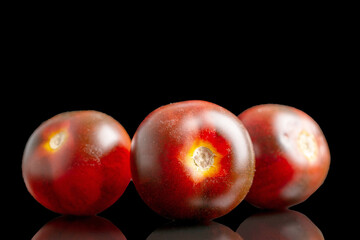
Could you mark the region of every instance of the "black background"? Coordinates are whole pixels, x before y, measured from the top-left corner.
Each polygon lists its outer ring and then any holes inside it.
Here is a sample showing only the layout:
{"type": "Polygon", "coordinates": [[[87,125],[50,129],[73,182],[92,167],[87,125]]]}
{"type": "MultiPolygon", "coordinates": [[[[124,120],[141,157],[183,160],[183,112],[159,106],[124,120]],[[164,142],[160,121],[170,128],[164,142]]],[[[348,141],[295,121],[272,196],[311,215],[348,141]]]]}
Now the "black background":
{"type": "MultiPolygon", "coordinates": [[[[108,114],[120,122],[132,137],[137,127],[150,112],[163,105],[173,102],[198,99],[210,101],[226,108],[236,115],[256,104],[275,103],[293,106],[307,113],[317,121],[327,138],[331,153],[331,167],[327,178],[322,187],[305,202],[291,208],[305,214],[322,232],[326,239],[334,239],[335,234],[343,231],[341,224],[352,222],[343,214],[351,212],[355,197],[347,187],[353,180],[345,161],[349,161],[347,142],[354,115],[349,105],[353,102],[355,83],[349,72],[354,65],[345,55],[350,50],[344,40],[346,31],[334,22],[320,24],[321,18],[316,23],[297,21],[287,24],[283,21],[253,23],[256,27],[215,25],[189,30],[183,29],[180,22],[159,27],[143,22],[125,31],[126,24],[113,28],[102,25],[76,25],[68,29],[60,22],[45,23],[41,21],[19,23],[17,30],[10,31],[7,60],[4,66],[6,82],[2,89],[3,119],[6,142],[4,149],[6,166],[3,170],[6,174],[4,197],[8,202],[3,207],[10,210],[11,214],[4,216],[17,239],[29,239],[46,223],[59,215],[48,210],[35,201],[27,191],[21,175],[21,162],[23,150],[30,135],[42,122],[61,112],[75,110],[97,110],[108,114]]],[[[150,210],[138,196],[131,182],[124,195],[112,206],[98,215],[108,219],[116,225],[128,239],[145,239],[151,232],[168,221],[150,210]]],[[[228,215],[215,220],[235,230],[246,218],[259,210],[244,201],[228,215]]]]}

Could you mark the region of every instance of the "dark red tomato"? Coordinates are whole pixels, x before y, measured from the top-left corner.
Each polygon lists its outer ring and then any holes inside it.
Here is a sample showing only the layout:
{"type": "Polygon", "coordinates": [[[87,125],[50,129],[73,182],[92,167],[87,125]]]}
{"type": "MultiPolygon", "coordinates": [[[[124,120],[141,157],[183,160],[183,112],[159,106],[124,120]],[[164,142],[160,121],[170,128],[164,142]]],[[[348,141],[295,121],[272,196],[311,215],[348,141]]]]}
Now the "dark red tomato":
{"type": "Polygon", "coordinates": [[[247,201],[260,208],[273,209],[286,208],[295,205],[304,201],[320,187],[326,178],[329,169],[330,161],[330,155],[328,145],[323,133],[317,123],[309,116],[303,112],[295,108],[283,105],[269,104],[265,104],[249,108],[239,115],[239,119],[243,122],[249,133],[253,143],[254,147],[256,162],[256,171],[253,184],[246,198],[247,201]]]}
{"type": "Polygon", "coordinates": [[[237,117],[227,110],[215,104],[204,101],[185,101],[164,106],[157,109],[147,116],[137,130],[132,141],[131,154],[131,168],[133,181],[138,192],[146,204],[156,212],[165,217],[173,219],[210,220],[221,216],[229,212],[243,200],[251,185],[254,172],[254,156],[251,141],[246,130],[237,117]]]}
{"type": "Polygon", "coordinates": [[[270,239],[293,240],[303,240],[307,239],[316,240],[324,240],[324,236],[320,230],[309,218],[302,214],[298,212],[290,210],[283,210],[285,211],[266,212],[260,213],[253,215],[248,218],[238,227],[237,231],[244,239],[259,240],[270,239]]]}
{"type": "Polygon", "coordinates": [[[174,222],[157,229],[152,233],[150,235],[146,240],[184,240],[189,239],[189,240],[193,239],[200,240],[243,240],[239,235],[229,228],[219,223],[213,222],[202,224],[179,224],[174,222]]]}
{"type": "Polygon", "coordinates": [[[60,214],[83,215],[91,215],[99,213],[113,204],[124,192],[131,179],[130,168],[130,152],[131,140],[124,128],[115,120],[106,114],[94,111],[75,111],[60,114],[42,123],[31,136],[26,145],[23,157],[22,168],[23,177],[28,190],[37,201],[47,208],[60,214]]]}
{"type": "Polygon", "coordinates": [[[97,216],[83,217],[66,216],[62,216],[51,221],[42,227],[35,235],[31,240],[105,240],[126,240],[126,239],[122,232],[116,226],[106,219],[97,216]]]}

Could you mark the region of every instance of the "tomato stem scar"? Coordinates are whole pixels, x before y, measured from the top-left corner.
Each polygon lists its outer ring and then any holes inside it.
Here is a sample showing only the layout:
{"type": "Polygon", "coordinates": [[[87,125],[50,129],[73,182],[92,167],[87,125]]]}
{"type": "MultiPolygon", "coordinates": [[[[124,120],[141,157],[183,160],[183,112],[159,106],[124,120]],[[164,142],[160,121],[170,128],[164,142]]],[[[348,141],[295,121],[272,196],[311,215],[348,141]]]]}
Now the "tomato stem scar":
{"type": "Polygon", "coordinates": [[[317,145],[314,135],[304,130],[300,132],[300,133],[297,140],[298,142],[298,146],[300,150],[309,161],[313,161],[316,159],[318,146],[317,145]]]}
{"type": "Polygon", "coordinates": [[[49,144],[50,148],[54,150],[60,147],[64,141],[65,139],[65,134],[64,132],[60,132],[58,133],[52,137],[51,138],[49,142],[49,144]]]}
{"type": "Polygon", "coordinates": [[[214,162],[214,158],[215,154],[208,148],[203,146],[199,146],[201,147],[196,148],[192,157],[196,166],[200,168],[200,169],[204,171],[209,169],[213,166],[214,162]]]}

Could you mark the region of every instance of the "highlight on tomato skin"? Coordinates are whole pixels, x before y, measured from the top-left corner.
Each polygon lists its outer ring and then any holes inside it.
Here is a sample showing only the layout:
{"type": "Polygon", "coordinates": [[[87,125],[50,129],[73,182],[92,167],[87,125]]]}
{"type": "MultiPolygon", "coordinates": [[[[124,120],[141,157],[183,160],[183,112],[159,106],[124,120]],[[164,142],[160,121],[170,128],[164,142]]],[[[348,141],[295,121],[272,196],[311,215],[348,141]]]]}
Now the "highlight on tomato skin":
{"type": "Polygon", "coordinates": [[[159,214],[167,218],[184,220],[207,221],[227,214],[243,200],[251,185],[254,173],[254,155],[252,145],[247,132],[237,117],[227,110],[210,102],[193,100],[175,103],[163,106],[150,113],[139,126],[132,140],[131,153],[131,169],[133,182],[140,196],[149,207],[159,214]]]}
{"type": "Polygon", "coordinates": [[[287,208],[300,203],[304,201],[308,198],[321,186],[325,180],[330,166],[330,151],[325,137],[319,126],[309,115],[298,109],[288,106],[276,104],[265,104],[252,107],[244,111],[238,116],[248,131],[250,135],[254,148],[255,154],[256,170],[252,186],[246,198],[247,201],[257,207],[267,209],[280,209],[287,208]]]}
{"type": "Polygon", "coordinates": [[[36,200],[45,207],[60,214],[79,215],[94,215],[104,210],[113,204],[124,192],[131,179],[130,166],[130,151],[131,141],[129,136],[121,124],[111,117],[103,113],[95,111],[74,111],[59,114],[41,124],[30,137],[25,147],[22,163],[22,172],[27,189],[36,200]]]}

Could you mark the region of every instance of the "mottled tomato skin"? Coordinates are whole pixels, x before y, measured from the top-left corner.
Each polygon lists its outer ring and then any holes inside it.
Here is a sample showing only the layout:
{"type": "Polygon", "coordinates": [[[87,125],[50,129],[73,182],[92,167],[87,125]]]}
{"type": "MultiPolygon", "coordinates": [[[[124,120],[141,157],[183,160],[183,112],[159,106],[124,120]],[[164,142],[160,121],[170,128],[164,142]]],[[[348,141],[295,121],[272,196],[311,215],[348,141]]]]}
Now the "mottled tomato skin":
{"type": "Polygon", "coordinates": [[[302,214],[298,212],[290,210],[284,210],[280,211],[274,211],[258,213],[249,217],[245,221],[241,223],[236,232],[240,234],[244,239],[255,240],[271,239],[292,240],[303,240],[307,239],[316,240],[324,240],[324,237],[321,231],[309,218],[302,214]]]}
{"type": "Polygon", "coordinates": [[[27,142],[23,156],[22,167],[23,176],[27,189],[34,198],[45,207],[60,214],[81,215],[94,215],[104,210],[113,204],[124,192],[131,179],[130,166],[130,152],[131,140],[124,128],[113,118],[103,113],[95,111],[73,111],[59,114],[43,123],[36,129],[27,142]],[[62,139],[55,139],[61,133],[62,139]]]}
{"type": "Polygon", "coordinates": [[[133,181],[138,192],[145,203],[157,213],[167,218],[174,219],[204,221],[219,217],[229,212],[243,200],[251,185],[254,172],[254,156],[251,142],[247,132],[237,117],[227,110],[215,104],[204,101],[195,100],[175,103],[160,107],[148,115],[138,128],[133,138],[131,149],[131,169],[133,181]],[[191,156],[195,149],[202,146],[211,149],[215,154],[215,163],[208,171],[201,171],[195,164],[191,156]]]}
{"type": "Polygon", "coordinates": [[[34,236],[31,240],[99,240],[126,240],[126,238],[122,232],[116,226],[106,219],[98,216],[81,217],[67,216],[61,216],[49,222],[42,227],[34,236]]]}
{"type": "Polygon", "coordinates": [[[256,172],[254,178],[253,184],[246,198],[247,201],[258,207],[268,209],[277,209],[286,208],[295,205],[304,201],[320,187],[326,178],[329,169],[330,161],[330,154],[328,145],[324,135],[317,123],[309,116],[300,110],[289,106],[274,104],[264,104],[249,108],[238,116],[248,130],[254,147],[256,163],[256,172]]]}

